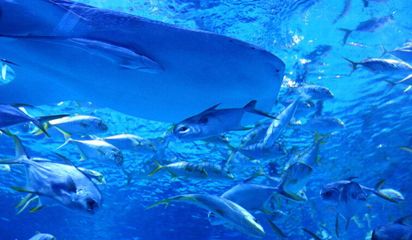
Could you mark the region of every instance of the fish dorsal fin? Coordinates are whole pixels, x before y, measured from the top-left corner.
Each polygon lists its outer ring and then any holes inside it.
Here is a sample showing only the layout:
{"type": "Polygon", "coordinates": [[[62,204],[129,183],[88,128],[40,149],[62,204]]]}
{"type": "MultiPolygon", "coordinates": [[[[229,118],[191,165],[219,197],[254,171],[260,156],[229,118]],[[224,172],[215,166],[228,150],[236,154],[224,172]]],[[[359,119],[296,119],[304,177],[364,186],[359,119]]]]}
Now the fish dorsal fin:
{"type": "Polygon", "coordinates": [[[216,104],[208,108],[200,113],[199,114],[199,115],[203,115],[212,111],[216,109],[221,103],[217,103],[219,104],[216,104]]]}

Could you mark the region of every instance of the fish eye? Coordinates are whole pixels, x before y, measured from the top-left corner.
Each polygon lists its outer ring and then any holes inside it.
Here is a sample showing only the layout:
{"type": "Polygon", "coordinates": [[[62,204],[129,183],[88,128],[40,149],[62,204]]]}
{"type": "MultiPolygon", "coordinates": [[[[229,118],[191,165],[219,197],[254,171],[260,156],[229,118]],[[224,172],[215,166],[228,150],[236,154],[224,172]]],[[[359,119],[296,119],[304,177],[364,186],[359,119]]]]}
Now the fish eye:
{"type": "Polygon", "coordinates": [[[322,194],[324,198],[331,198],[333,194],[333,192],[331,191],[327,191],[322,194]]]}
{"type": "Polygon", "coordinates": [[[186,133],[190,130],[189,129],[187,126],[183,125],[184,126],[179,126],[177,129],[178,132],[181,133],[186,133]]]}

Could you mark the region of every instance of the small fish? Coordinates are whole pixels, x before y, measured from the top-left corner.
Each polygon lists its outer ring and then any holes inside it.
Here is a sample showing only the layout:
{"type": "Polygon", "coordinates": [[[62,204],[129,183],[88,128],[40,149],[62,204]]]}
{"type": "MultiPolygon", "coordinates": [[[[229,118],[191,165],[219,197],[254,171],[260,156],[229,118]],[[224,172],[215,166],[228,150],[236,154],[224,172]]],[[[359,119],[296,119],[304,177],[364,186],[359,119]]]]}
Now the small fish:
{"type": "Polygon", "coordinates": [[[397,220],[393,223],[391,223],[381,226],[378,227],[373,230],[371,240],[411,240],[412,238],[412,226],[407,224],[406,221],[411,216],[407,216],[397,220]]]}
{"type": "Polygon", "coordinates": [[[241,206],[230,200],[220,197],[212,195],[206,194],[188,194],[184,195],[181,195],[162,200],[148,207],[148,208],[152,208],[163,204],[167,205],[174,201],[185,202],[190,203],[207,210],[213,213],[213,214],[220,222],[224,223],[223,225],[237,230],[243,233],[252,237],[258,238],[262,238],[265,236],[265,232],[262,226],[257,222],[256,218],[252,215],[245,209],[241,206]]]}
{"type": "Polygon", "coordinates": [[[412,73],[412,66],[402,61],[392,59],[388,59],[372,58],[366,59],[360,62],[355,62],[349,59],[345,58],[343,59],[347,60],[352,66],[352,72],[359,68],[357,66],[361,66],[369,71],[376,74],[383,74],[389,77],[404,77],[412,73]]]}
{"type": "Polygon", "coordinates": [[[173,177],[177,177],[200,178],[223,179],[234,179],[233,174],[228,170],[226,170],[219,165],[206,162],[197,164],[184,161],[177,162],[171,163],[167,165],[161,165],[156,161],[157,166],[148,176],[152,176],[158,172],[163,169],[168,171],[173,177]]]}
{"type": "Polygon", "coordinates": [[[334,117],[324,116],[315,116],[307,121],[306,123],[302,125],[303,129],[313,132],[317,132],[321,134],[326,134],[334,132],[339,130],[345,127],[345,125],[343,121],[338,118],[334,117]]]}
{"type": "Polygon", "coordinates": [[[56,236],[55,238],[53,235],[46,233],[41,233],[39,232],[37,233],[28,240],[56,240],[56,236]]]}
{"type": "Polygon", "coordinates": [[[320,60],[324,57],[332,50],[332,46],[328,45],[318,45],[314,50],[307,54],[302,58],[294,64],[293,68],[295,69],[296,73],[295,81],[299,84],[307,81],[307,76],[313,71],[316,66],[320,64],[320,60]]]}
{"type": "Polygon", "coordinates": [[[102,138],[104,141],[115,146],[116,147],[123,150],[131,150],[141,152],[154,152],[156,149],[156,145],[151,141],[147,139],[145,139],[139,136],[131,134],[117,134],[119,135],[115,135],[107,137],[102,138]]]}
{"type": "Polygon", "coordinates": [[[48,134],[46,130],[43,126],[43,123],[50,120],[67,116],[68,115],[55,115],[39,117],[35,118],[29,115],[24,111],[21,110],[18,106],[8,105],[0,105],[0,128],[4,128],[23,123],[31,122],[37,126],[43,134],[44,132],[47,136],[48,134]]]}
{"type": "Polygon", "coordinates": [[[69,116],[56,119],[49,121],[45,123],[45,128],[50,129],[55,128],[59,132],[65,136],[65,138],[69,138],[74,135],[77,136],[89,135],[106,132],[108,130],[108,126],[103,122],[103,120],[97,117],[84,115],[77,115],[73,116],[69,116]]]}
{"type": "Polygon", "coordinates": [[[388,51],[385,49],[383,49],[383,54],[381,55],[390,54],[402,60],[403,61],[410,63],[412,63],[412,42],[407,42],[409,43],[405,43],[404,46],[388,51]]]}
{"type": "Polygon", "coordinates": [[[412,148],[411,147],[403,146],[401,147],[400,148],[400,149],[407,152],[412,153],[412,148]]]}
{"type": "Polygon", "coordinates": [[[343,44],[346,44],[347,40],[352,33],[355,32],[373,32],[382,27],[394,19],[393,15],[388,15],[390,16],[385,16],[377,18],[375,17],[365,21],[359,23],[356,28],[351,30],[343,28],[339,28],[339,30],[343,31],[345,34],[343,38],[343,44]]]}
{"type": "Polygon", "coordinates": [[[274,145],[276,141],[284,130],[289,124],[293,117],[297,107],[299,101],[295,99],[295,101],[288,105],[271,123],[267,129],[264,137],[262,143],[263,144],[267,146],[272,146],[274,145]]]}
{"type": "Polygon", "coordinates": [[[385,188],[387,189],[382,189],[378,190],[381,191],[379,192],[393,200],[395,202],[401,202],[405,200],[405,198],[402,193],[394,189],[390,188],[385,188]]]}
{"type": "Polygon", "coordinates": [[[305,84],[292,89],[292,91],[296,92],[300,97],[302,101],[309,101],[307,100],[314,101],[323,101],[331,99],[335,98],[334,97],[333,93],[327,88],[322,86],[317,85],[305,84]]]}
{"type": "Polygon", "coordinates": [[[188,118],[175,125],[172,131],[174,136],[181,140],[194,140],[205,139],[221,135],[221,134],[229,131],[242,130],[245,128],[241,126],[241,121],[245,113],[247,112],[271,118],[274,117],[255,109],[256,101],[254,100],[247,104],[242,108],[216,109],[219,104],[213,106],[194,116],[188,118]]]}
{"type": "Polygon", "coordinates": [[[89,140],[76,140],[70,138],[66,140],[67,141],[56,149],[58,150],[71,143],[74,143],[78,148],[80,150],[81,158],[80,160],[85,160],[90,159],[104,161],[110,161],[114,162],[119,166],[123,164],[124,158],[122,153],[119,149],[112,145],[102,140],[95,139],[89,140]]]}
{"type": "Polygon", "coordinates": [[[37,206],[31,209],[31,213],[39,210],[43,207],[40,200],[39,196],[48,197],[57,201],[67,207],[84,211],[91,213],[95,213],[101,205],[102,197],[99,190],[89,178],[75,166],[57,163],[55,163],[47,159],[35,157],[29,157],[26,152],[24,147],[18,137],[8,132],[6,133],[14,140],[16,149],[16,155],[14,159],[0,161],[0,164],[21,164],[25,166],[27,170],[27,177],[26,186],[22,187],[12,187],[15,191],[27,193],[26,197],[16,206],[21,209],[17,212],[20,213],[30,205],[33,201],[38,201],[37,206]]]}

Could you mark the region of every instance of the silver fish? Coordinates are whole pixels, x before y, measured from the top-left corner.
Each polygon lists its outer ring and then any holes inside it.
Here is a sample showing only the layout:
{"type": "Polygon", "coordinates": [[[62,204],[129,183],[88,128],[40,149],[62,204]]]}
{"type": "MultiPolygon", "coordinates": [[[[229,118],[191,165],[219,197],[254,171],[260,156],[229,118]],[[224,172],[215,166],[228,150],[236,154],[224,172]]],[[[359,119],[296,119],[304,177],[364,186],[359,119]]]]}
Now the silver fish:
{"type": "Polygon", "coordinates": [[[171,202],[177,201],[190,203],[200,207],[207,210],[211,212],[224,223],[224,225],[237,230],[252,237],[261,238],[265,237],[265,232],[262,226],[257,222],[256,218],[251,215],[248,211],[239,205],[231,201],[224,198],[212,195],[206,194],[187,194],[185,195],[181,195],[162,200],[148,207],[150,208],[164,204],[168,205],[171,202]]]}
{"type": "Polygon", "coordinates": [[[273,117],[260,111],[255,109],[256,100],[251,101],[242,108],[215,109],[220,105],[218,104],[213,106],[199,113],[180,122],[174,126],[172,132],[173,136],[181,140],[195,140],[204,139],[221,135],[223,133],[236,130],[242,130],[241,121],[245,113],[247,112],[273,118],[273,117]]]}
{"type": "Polygon", "coordinates": [[[234,177],[232,173],[229,170],[225,169],[219,165],[206,162],[202,163],[192,163],[184,161],[180,161],[164,165],[162,165],[156,162],[157,166],[148,176],[152,176],[161,170],[165,170],[169,172],[173,177],[180,177],[197,178],[226,179],[233,179],[234,177]]]}
{"type": "Polygon", "coordinates": [[[359,23],[355,29],[338,28],[345,33],[343,39],[343,44],[346,44],[347,40],[352,33],[355,32],[373,32],[382,27],[393,20],[394,19],[393,15],[388,15],[390,16],[385,16],[377,18],[375,17],[365,21],[359,23]]]}
{"type": "Polygon", "coordinates": [[[15,159],[1,161],[0,164],[24,164],[27,170],[27,182],[25,187],[13,187],[14,190],[27,193],[27,196],[17,205],[20,209],[19,213],[23,211],[31,203],[37,200],[39,205],[31,209],[32,213],[42,208],[39,196],[51,198],[57,201],[61,204],[67,207],[84,211],[90,213],[94,213],[100,208],[102,199],[100,192],[88,176],[87,176],[77,168],[71,165],[56,163],[49,161],[51,160],[35,157],[29,157],[17,136],[8,133],[14,140],[16,147],[16,155],[15,159]]]}

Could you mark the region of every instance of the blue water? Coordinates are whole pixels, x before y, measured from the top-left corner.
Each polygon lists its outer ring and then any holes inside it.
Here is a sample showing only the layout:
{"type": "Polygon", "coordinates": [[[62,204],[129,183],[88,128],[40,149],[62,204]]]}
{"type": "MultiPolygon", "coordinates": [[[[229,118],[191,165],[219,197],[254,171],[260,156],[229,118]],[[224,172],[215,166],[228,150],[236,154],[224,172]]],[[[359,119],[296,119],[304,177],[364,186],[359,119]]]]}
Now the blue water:
{"type": "MultiPolygon", "coordinates": [[[[344,8],[342,0],[284,0],[270,1],[182,0],[166,1],[152,0],[148,1],[82,0],[81,2],[99,7],[122,11],[192,29],[200,29],[237,38],[257,45],[277,55],[287,64],[284,83],[296,80],[303,71],[301,61],[322,44],[332,47],[312,63],[301,82],[321,85],[331,89],[335,98],[324,102],[323,114],[340,118],[346,126],[330,136],[320,150],[321,163],[308,183],[306,193],[309,201],[303,202],[286,201],[280,208],[287,215],[276,218],[276,223],[292,239],[311,239],[301,231],[302,227],[310,229],[327,239],[335,239],[335,212],[319,198],[321,185],[350,177],[358,177],[357,181],[363,185],[373,187],[380,179],[385,179],[385,186],[398,190],[405,196],[405,200],[397,205],[372,196],[358,215],[358,224],[352,223],[340,239],[365,239],[375,227],[412,213],[412,182],[411,153],[400,149],[401,146],[412,146],[412,91],[404,91],[406,85],[391,86],[387,82],[375,79],[374,73],[360,70],[349,75],[352,69],[343,57],[358,61],[371,57],[380,57],[383,49],[391,49],[401,46],[411,38],[412,21],[410,14],[412,7],[409,0],[371,1],[366,9],[361,0],[354,0],[346,14],[334,24],[332,23],[344,8]],[[354,29],[360,22],[376,17],[391,15],[395,18],[380,28],[370,32],[355,32],[350,36],[346,45],[342,45],[343,32],[337,28],[354,29]]],[[[125,168],[133,174],[132,182],[127,184],[123,173],[116,168],[87,161],[77,164],[103,172],[108,183],[99,187],[103,195],[103,207],[93,216],[59,206],[56,202],[45,199],[46,207],[37,213],[24,212],[17,216],[15,207],[24,195],[11,190],[9,186],[24,185],[24,168],[13,167],[11,172],[0,172],[0,240],[29,239],[36,231],[52,233],[59,239],[109,239],[170,240],[253,239],[234,230],[209,224],[205,210],[190,205],[177,203],[165,208],[161,207],[145,210],[147,206],[161,199],[179,194],[198,193],[220,194],[258,171],[257,165],[249,161],[238,161],[234,169],[236,180],[228,181],[173,179],[167,174],[159,174],[152,177],[146,176],[155,167],[149,154],[125,151],[125,168]]],[[[171,125],[126,115],[107,108],[97,108],[92,104],[68,102],[59,105],[39,106],[37,115],[66,112],[93,115],[102,118],[110,128],[104,136],[121,133],[131,133],[147,138],[160,138],[171,125]]],[[[218,163],[228,158],[230,151],[224,146],[210,143],[172,142],[162,157],[166,163],[176,158],[194,162],[208,161],[218,163]]],[[[281,138],[287,149],[303,149],[312,143],[313,134],[291,125],[281,138]]],[[[24,144],[32,155],[48,157],[51,151],[62,143],[62,139],[54,140],[35,138],[23,138],[24,144]]],[[[1,159],[14,155],[14,146],[9,138],[0,136],[1,159]]],[[[265,216],[261,213],[255,215],[268,233],[264,239],[278,239],[265,221],[265,216]]],[[[281,158],[262,161],[266,171],[275,163],[279,172],[287,159],[281,158]]],[[[237,143],[246,132],[241,131],[227,134],[233,143],[237,143]]],[[[79,157],[78,153],[70,148],[62,152],[75,160],[79,157]]],[[[279,94],[280,100],[288,94],[285,83],[279,94]]],[[[278,104],[272,112],[277,113],[283,108],[278,104]]]]}

